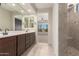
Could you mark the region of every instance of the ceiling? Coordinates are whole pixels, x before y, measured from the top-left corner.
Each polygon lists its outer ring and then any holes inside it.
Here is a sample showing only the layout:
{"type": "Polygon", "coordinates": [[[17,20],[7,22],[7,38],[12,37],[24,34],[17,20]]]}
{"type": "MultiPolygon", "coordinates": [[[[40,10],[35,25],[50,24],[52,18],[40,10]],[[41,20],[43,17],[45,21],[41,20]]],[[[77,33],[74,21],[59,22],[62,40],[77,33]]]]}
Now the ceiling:
{"type": "Polygon", "coordinates": [[[17,12],[23,14],[35,14],[36,12],[36,10],[44,8],[48,8],[52,7],[52,3],[1,3],[1,7],[5,9],[13,12],[17,12]]]}
{"type": "Polygon", "coordinates": [[[36,3],[35,6],[37,9],[48,8],[52,7],[53,3],[36,3]]]}
{"type": "Polygon", "coordinates": [[[35,14],[36,12],[34,8],[32,8],[34,7],[30,5],[32,4],[27,3],[21,4],[23,3],[3,3],[2,2],[1,7],[9,11],[16,12],[23,14],[35,14]]]}

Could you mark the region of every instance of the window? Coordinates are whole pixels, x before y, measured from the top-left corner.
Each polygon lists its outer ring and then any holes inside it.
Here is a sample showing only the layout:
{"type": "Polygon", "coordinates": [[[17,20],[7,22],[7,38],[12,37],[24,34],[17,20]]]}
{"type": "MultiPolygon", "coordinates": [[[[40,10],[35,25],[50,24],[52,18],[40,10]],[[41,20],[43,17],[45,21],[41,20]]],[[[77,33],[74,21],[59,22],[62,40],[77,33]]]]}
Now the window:
{"type": "Polygon", "coordinates": [[[48,13],[42,13],[38,15],[38,32],[48,32],[48,13]]]}

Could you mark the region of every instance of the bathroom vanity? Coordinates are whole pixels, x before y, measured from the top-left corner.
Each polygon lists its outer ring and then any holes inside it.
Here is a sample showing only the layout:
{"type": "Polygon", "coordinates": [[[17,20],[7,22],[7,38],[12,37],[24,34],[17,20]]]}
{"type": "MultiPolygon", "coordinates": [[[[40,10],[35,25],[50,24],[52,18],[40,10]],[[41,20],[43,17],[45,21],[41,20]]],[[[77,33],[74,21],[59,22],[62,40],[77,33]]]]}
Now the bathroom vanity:
{"type": "Polygon", "coordinates": [[[0,56],[19,56],[23,54],[24,52],[28,50],[28,48],[29,48],[34,44],[36,43],[35,32],[34,31],[28,32],[24,32],[20,31],[22,32],[18,31],[20,32],[13,32],[11,35],[11,33],[7,35],[0,36],[0,56]]]}

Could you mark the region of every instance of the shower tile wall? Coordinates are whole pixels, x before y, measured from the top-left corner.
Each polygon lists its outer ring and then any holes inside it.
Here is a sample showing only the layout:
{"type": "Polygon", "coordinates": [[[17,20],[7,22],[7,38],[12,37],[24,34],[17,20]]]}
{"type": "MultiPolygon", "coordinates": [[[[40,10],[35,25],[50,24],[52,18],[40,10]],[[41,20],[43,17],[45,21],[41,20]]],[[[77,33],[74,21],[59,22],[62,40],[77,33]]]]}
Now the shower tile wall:
{"type": "Polygon", "coordinates": [[[67,4],[63,3],[62,3],[60,4],[59,5],[59,55],[62,56],[60,55],[65,55],[65,51],[64,53],[65,48],[67,48],[67,40],[68,30],[67,17],[67,4]]]}
{"type": "Polygon", "coordinates": [[[74,8],[72,8],[69,12],[68,10],[68,14],[69,26],[69,36],[73,38],[71,39],[68,40],[68,45],[73,47],[79,50],[79,14],[75,12],[74,13],[74,8]]]}

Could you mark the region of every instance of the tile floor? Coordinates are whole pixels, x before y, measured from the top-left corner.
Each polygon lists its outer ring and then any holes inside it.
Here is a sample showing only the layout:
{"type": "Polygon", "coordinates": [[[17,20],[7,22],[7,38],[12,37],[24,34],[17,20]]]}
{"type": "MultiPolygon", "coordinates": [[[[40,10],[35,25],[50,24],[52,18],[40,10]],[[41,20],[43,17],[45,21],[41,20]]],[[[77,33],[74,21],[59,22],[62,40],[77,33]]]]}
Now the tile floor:
{"type": "MultiPolygon", "coordinates": [[[[46,43],[38,43],[34,45],[26,51],[25,52],[25,53],[21,55],[23,56],[54,56],[53,52],[54,52],[52,47],[50,46],[46,43]]],[[[64,55],[69,56],[79,56],[79,50],[78,50],[73,47],[70,47],[70,46],[66,48],[65,52],[66,54],[64,55]]]]}
{"type": "Polygon", "coordinates": [[[66,56],[79,56],[79,50],[75,49],[77,48],[71,47],[69,46],[66,50],[66,56]]]}
{"type": "Polygon", "coordinates": [[[29,51],[27,53],[27,51],[21,56],[53,56],[53,50],[51,46],[50,46],[46,43],[38,43],[36,44],[32,47],[29,49],[28,48],[29,51]]]}

